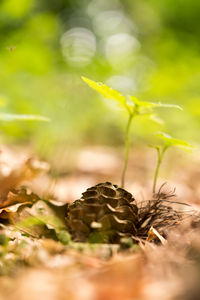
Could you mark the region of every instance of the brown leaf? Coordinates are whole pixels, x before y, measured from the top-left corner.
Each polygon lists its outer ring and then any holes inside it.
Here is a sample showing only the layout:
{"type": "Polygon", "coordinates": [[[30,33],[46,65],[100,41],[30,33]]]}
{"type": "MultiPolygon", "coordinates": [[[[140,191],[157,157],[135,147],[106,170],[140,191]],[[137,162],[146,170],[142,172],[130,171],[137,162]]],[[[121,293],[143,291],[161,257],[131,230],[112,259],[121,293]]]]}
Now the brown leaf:
{"type": "Polygon", "coordinates": [[[38,161],[38,160],[32,158],[28,158],[19,168],[13,170],[6,176],[1,175],[0,180],[0,200],[1,206],[5,206],[4,204],[7,198],[9,192],[14,189],[21,185],[23,182],[31,180],[36,177],[40,175],[42,172],[46,172],[50,169],[47,163],[38,161]]]}
{"type": "Polygon", "coordinates": [[[25,189],[22,189],[18,190],[14,190],[9,192],[7,197],[5,201],[2,203],[0,203],[0,218],[4,219],[8,219],[9,218],[9,214],[17,212],[20,206],[21,207],[23,205],[29,205],[39,200],[39,198],[36,194],[32,193],[27,193],[27,190],[25,189]]]}
{"type": "Polygon", "coordinates": [[[28,193],[26,189],[21,189],[19,190],[15,190],[8,192],[8,194],[6,200],[2,203],[0,203],[0,208],[7,208],[9,206],[19,203],[32,203],[40,199],[39,198],[36,194],[32,193],[28,193]]]}

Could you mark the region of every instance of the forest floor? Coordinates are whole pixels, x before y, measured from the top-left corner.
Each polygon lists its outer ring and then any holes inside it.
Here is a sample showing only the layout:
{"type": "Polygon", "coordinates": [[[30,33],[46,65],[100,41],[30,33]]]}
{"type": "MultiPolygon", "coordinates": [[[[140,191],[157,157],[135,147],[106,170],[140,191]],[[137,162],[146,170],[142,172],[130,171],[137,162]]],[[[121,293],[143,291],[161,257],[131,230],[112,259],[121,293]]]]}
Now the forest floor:
{"type": "MultiPolygon", "coordinates": [[[[158,186],[165,182],[164,192],[167,193],[176,189],[176,201],[190,204],[190,213],[198,216],[196,220],[188,218],[169,231],[167,239],[161,237],[158,244],[146,240],[132,245],[123,247],[117,244],[102,244],[74,243],[70,241],[70,237],[60,228],[57,219],[51,219],[53,209],[40,199],[46,199],[58,207],[80,198],[82,193],[89,187],[101,182],[109,181],[120,185],[122,162],[121,151],[104,147],[88,147],[81,150],[73,159],[64,155],[55,156],[50,163],[52,167],[56,166],[56,172],[50,171],[49,163],[41,162],[27,154],[29,151],[1,147],[0,162],[1,171],[0,184],[1,205],[0,212],[1,223],[0,242],[0,299],[34,300],[45,298],[49,300],[65,299],[80,300],[127,300],[131,299],[146,300],[169,300],[173,299],[188,300],[194,300],[199,299],[200,291],[199,283],[200,269],[200,242],[199,238],[200,230],[199,206],[200,202],[200,156],[196,153],[183,156],[178,152],[169,154],[164,163],[158,186]],[[43,211],[40,218],[35,219],[35,212],[42,207],[43,211]],[[29,207],[23,212],[22,207],[29,207]],[[47,235],[46,230],[52,234],[47,235]]],[[[138,203],[152,198],[152,181],[156,158],[155,153],[150,149],[142,150],[136,148],[130,158],[125,189],[132,193],[138,203]]],[[[57,217],[57,209],[55,215],[57,217]]]]}

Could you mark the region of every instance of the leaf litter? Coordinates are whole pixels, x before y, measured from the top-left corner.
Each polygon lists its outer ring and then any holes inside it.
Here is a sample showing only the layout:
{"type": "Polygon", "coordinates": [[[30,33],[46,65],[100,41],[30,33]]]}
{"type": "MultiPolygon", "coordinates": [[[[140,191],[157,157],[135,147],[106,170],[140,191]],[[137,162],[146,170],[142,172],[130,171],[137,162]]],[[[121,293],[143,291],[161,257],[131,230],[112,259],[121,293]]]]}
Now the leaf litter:
{"type": "Polygon", "coordinates": [[[200,247],[199,237],[200,231],[200,214],[198,209],[174,199],[175,195],[174,191],[170,192],[163,192],[162,188],[150,200],[137,203],[139,212],[139,228],[134,240],[126,239],[122,240],[120,244],[105,244],[79,243],[73,242],[67,229],[65,220],[68,204],[62,204],[53,199],[43,199],[23,184],[33,179],[49,169],[46,164],[34,163],[32,159],[27,159],[20,167],[0,176],[0,190],[1,194],[0,213],[1,224],[0,241],[0,252],[1,256],[0,267],[1,276],[0,285],[0,299],[33,299],[45,297],[49,299],[85,299],[89,300],[134,299],[198,299],[199,293],[199,286],[198,281],[199,277],[200,247]]]}

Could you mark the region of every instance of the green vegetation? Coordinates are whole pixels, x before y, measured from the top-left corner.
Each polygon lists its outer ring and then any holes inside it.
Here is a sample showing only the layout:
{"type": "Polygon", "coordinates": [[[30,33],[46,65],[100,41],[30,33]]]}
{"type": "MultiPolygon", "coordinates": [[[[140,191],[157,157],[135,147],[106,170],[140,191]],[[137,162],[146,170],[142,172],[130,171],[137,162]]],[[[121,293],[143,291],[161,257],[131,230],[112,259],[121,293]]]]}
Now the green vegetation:
{"type": "MultiPolygon", "coordinates": [[[[199,50],[199,35],[198,30],[200,23],[198,12],[200,7],[199,0],[190,0],[176,1],[168,0],[162,3],[158,1],[134,0],[119,1],[113,0],[57,1],[19,0],[17,6],[14,0],[2,0],[0,4],[0,33],[1,37],[0,50],[1,59],[0,78],[0,96],[6,99],[7,107],[1,109],[5,113],[44,115],[53,121],[43,130],[35,123],[30,122],[28,126],[23,122],[1,123],[2,138],[30,143],[45,156],[60,150],[59,147],[67,147],[68,151],[72,151],[69,145],[78,148],[86,143],[93,144],[104,144],[108,142],[112,145],[121,146],[123,142],[123,135],[124,121],[123,116],[114,111],[110,117],[110,107],[93,95],[93,99],[81,82],[80,73],[89,78],[100,79],[107,84],[125,94],[137,94],[139,99],[147,99],[153,102],[176,103],[184,108],[184,113],[178,114],[161,112],[160,116],[167,124],[163,130],[181,138],[199,141],[200,112],[199,97],[199,69],[200,65],[199,50]],[[111,132],[114,138],[109,141],[111,132]],[[185,126],[184,135],[182,130],[185,126]]],[[[149,143],[151,134],[158,129],[154,123],[149,123],[147,130],[138,120],[135,138],[135,145],[146,139],[149,143]]]]}
{"type": "Polygon", "coordinates": [[[157,158],[157,163],[154,176],[153,185],[153,194],[157,193],[156,192],[156,186],[159,173],[160,167],[162,163],[164,155],[169,147],[173,146],[182,148],[183,149],[187,150],[187,151],[192,149],[193,147],[193,146],[186,142],[182,140],[174,138],[167,134],[162,132],[158,132],[156,135],[164,142],[162,146],[158,145],[150,146],[157,150],[158,160],[157,158]]]}
{"type": "MultiPolygon", "coordinates": [[[[150,119],[158,120],[155,117],[153,109],[158,107],[171,108],[176,108],[181,109],[181,107],[177,105],[169,104],[156,103],[141,101],[135,97],[131,96],[127,98],[118,92],[112,89],[104,84],[95,82],[82,76],[83,80],[92,88],[101,94],[106,98],[114,100],[118,102],[128,113],[128,118],[126,127],[125,148],[125,152],[124,165],[121,178],[121,186],[124,187],[125,181],[125,177],[128,164],[129,153],[130,147],[130,130],[133,119],[138,116],[146,116],[150,119]]],[[[158,161],[158,165],[156,171],[154,182],[154,187],[153,191],[155,192],[155,187],[158,175],[159,168],[164,154],[168,147],[172,145],[180,145],[181,141],[176,139],[172,139],[167,141],[161,153],[159,148],[158,152],[159,156],[158,161]]],[[[166,139],[170,136],[166,135],[166,139]]],[[[181,143],[184,144],[184,142],[181,143]]]]}

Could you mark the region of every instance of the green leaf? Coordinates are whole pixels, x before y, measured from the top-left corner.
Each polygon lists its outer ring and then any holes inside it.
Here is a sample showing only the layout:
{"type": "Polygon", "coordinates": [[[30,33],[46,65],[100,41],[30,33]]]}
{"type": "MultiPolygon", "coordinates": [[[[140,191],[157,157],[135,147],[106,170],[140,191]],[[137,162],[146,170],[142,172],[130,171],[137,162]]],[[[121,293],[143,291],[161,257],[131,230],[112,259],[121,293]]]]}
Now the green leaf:
{"type": "Polygon", "coordinates": [[[9,122],[18,120],[21,121],[41,121],[48,122],[51,120],[48,118],[43,116],[37,115],[28,115],[22,114],[20,115],[16,114],[4,113],[0,113],[0,121],[7,121],[9,122]]]}
{"type": "Polygon", "coordinates": [[[138,98],[133,96],[129,96],[134,105],[139,108],[145,108],[150,109],[159,107],[168,108],[174,108],[178,109],[183,110],[179,105],[169,104],[164,104],[160,102],[157,103],[144,101],[140,101],[138,98]]]}
{"type": "Polygon", "coordinates": [[[116,101],[122,105],[127,109],[130,114],[138,115],[142,115],[147,114],[151,112],[153,108],[161,107],[168,108],[176,108],[182,110],[180,106],[172,104],[163,104],[160,102],[156,103],[144,101],[140,101],[137,97],[132,96],[128,96],[130,101],[127,101],[126,97],[117,91],[100,82],[96,82],[85,77],[82,77],[83,81],[87,83],[91,88],[95,90],[106,98],[111,99],[116,101]]]}
{"type": "Polygon", "coordinates": [[[175,108],[180,110],[184,110],[183,109],[181,106],[173,104],[165,104],[160,102],[156,103],[153,103],[152,101],[153,107],[158,107],[159,109],[159,107],[163,108],[161,107],[166,108],[175,108]]]}
{"type": "Polygon", "coordinates": [[[128,97],[130,98],[134,105],[135,106],[138,108],[153,108],[154,106],[155,105],[151,102],[144,101],[140,101],[137,97],[131,96],[128,97]]]}
{"type": "Polygon", "coordinates": [[[85,77],[82,77],[82,80],[88,84],[91,88],[95,90],[99,93],[103,95],[104,97],[109,99],[114,100],[126,107],[126,109],[130,110],[129,109],[129,106],[128,108],[126,97],[121,94],[117,91],[100,82],[96,82],[89,79],[85,77]]]}
{"type": "Polygon", "coordinates": [[[157,135],[156,136],[160,138],[164,141],[166,146],[168,147],[171,146],[182,147],[187,149],[190,150],[195,147],[193,146],[187,142],[179,139],[174,138],[167,134],[163,132],[159,132],[155,134],[157,135]]]}

